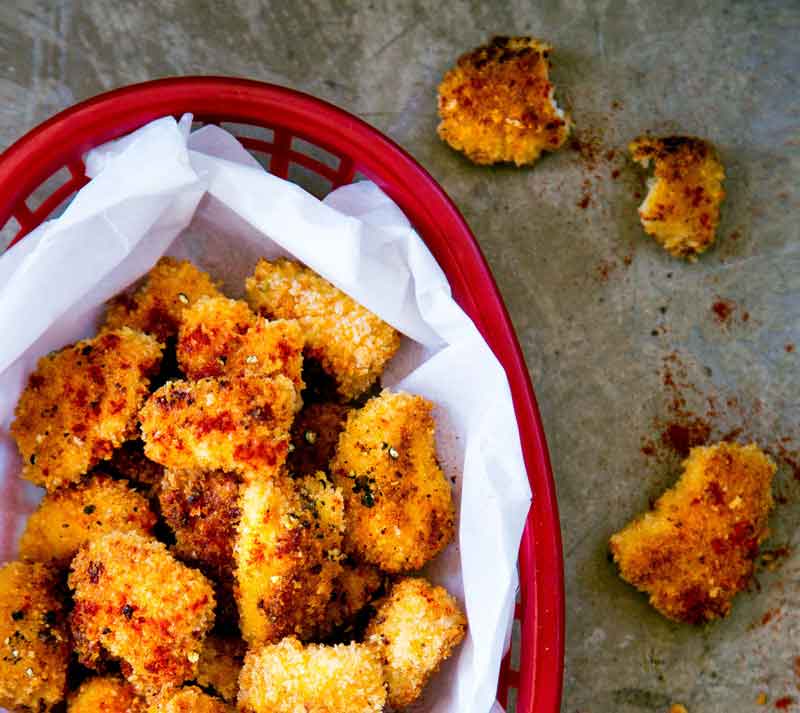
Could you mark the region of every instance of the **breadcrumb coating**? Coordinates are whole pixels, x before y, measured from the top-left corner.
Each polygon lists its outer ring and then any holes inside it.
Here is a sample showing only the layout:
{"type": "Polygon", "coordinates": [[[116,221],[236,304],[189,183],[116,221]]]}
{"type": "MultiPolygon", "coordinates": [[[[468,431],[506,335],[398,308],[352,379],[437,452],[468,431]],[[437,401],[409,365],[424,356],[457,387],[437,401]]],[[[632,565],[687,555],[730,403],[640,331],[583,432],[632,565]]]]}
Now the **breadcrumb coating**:
{"type": "Polygon", "coordinates": [[[306,406],[297,416],[291,430],[291,444],[293,448],[287,459],[288,472],[299,475],[313,474],[318,471],[328,471],[330,462],[335,453],[339,436],[344,427],[347,415],[351,409],[347,406],[334,403],[317,403],[306,406]]]}
{"type": "Polygon", "coordinates": [[[239,709],[242,713],[368,713],[378,713],[383,709],[386,694],[380,660],[370,647],[360,644],[328,646],[311,644],[304,646],[294,637],[288,637],[277,643],[248,651],[240,678],[239,709]]]}
{"type": "Polygon", "coordinates": [[[125,443],[114,451],[106,466],[116,475],[139,487],[149,495],[155,491],[163,478],[164,468],[145,456],[144,449],[144,443],[139,438],[125,443]]]}
{"type": "Polygon", "coordinates": [[[240,639],[228,637],[224,638],[214,635],[209,635],[206,639],[201,653],[196,681],[199,685],[213,691],[228,703],[235,704],[238,691],[238,680],[247,648],[245,643],[240,639]]]}
{"type": "Polygon", "coordinates": [[[23,477],[50,490],[78,481],[86,472],[100,461],[109,458],[116,447],[136,436],[136,416],[147,395],[151,375],[157,370],[161,357],[161,345],[150,336],[124,328],[64,347],[41,358],[18,402],[11,431],[23,458],[23,477]]]}
{"type": "Polygon", "coordinates": [[[68,585],[74,592],[74,608],[71,614],[71,626],[79,661],[94,669],[106,654],[120,660],[122,672],[139,693],[152,696],[165,686],[175,686],[195,677],[203,639],[214,622],[214,597],[211,585],[202,574],[176,561],[163,544],[137,534],[114,532],[93,540],[82,548],[72,562],[68,585]]]}
{"type": "Polygon", "coordinates": [[[64,698],[69,651],[65,604],[58,587],[58,574],[53,568],[39,563],[30,564],[13,562],[0,567],[0,707],[12,710],[46,711],[64,698]]]}
{"type": "Polygon", "coordinates": [[[169,257],[162,257],[147,274],[141,287],[132,295],[122,294],[109,301],[102,330],[116,329],[125,326],[153,335],[161,342],[177,334],[185,310],[203,296],[220,296],[217,286],[208,274],[200,270],[188,261],[178,261],[169,257]]]}
{"type": "Polygon", "coordinates": [[[277,472],[284,463],[288,452],[289,432],[295,411],[296,393],[292,382],[282,374],[271,378],[258,376],[234,378],[205,378],[194,382],[172,381],[154,392],[140,412],[141,428],[147,457],[171,469],[223,470],[241,473],[245,477],[269,477],[277,472]]]}
{"type": "Polygon", "coordinates": [[[342,495],[320,473],[298,481],[283,477],[250,483],[244,490],[241,519],[235,549],[237,587],[236,592],[243,638],[252,646],[275,642],[291,633],[303,639],[309,638],[320,624],[332,592],[334,579],[340,572],[341,543],[344,524],[342,495]]]}
{"type": "Polygon", "coordinates": [[[335,377],[340,395],[349,400],[355,398],[368,389],[380,376],[386,364],[400,346],[400,335],[396,330],[312,270],[294,261],[279,259],[272,262],[260,259],[253,275],[246,282],[247,299],[254,310],[271,318],[294,319],[298,321],[306,340],[305,355],[319,361],[325,371],[335,377]]]}
{"type": "Polygon", "coordinates": [[[344,641],[356,634],[356,618],[364,609],[383,584],[384,577],[377,568],[367,564],[361,564],[342,560],[342,570],[333,582],[333,589],[317,637],[324,640],[332,635],[341,635],[344,641]]]}
{"type": "Polygon", "coordinates": [[[776,465],[756,446],[721,443],[713,446],[693,448],[684,464],[684,471],[677,484],[662,495],[651,510],[611,537],[610,549],[624,579],[649,595],[651,604],[667,618],[692,623],[699,623],[728,615],[735,594],[746,588],[751,578],[760,542],[768,536],[767,519],[773,505],[771,485],[776,465]]]}
{"type": "Polygon", "coordinates": [[[67,713],[146,713],[146,704],[144,699],[138,696],[132,686],[116,676],[92,677],[81,685],[78,690],[68,697],[67,713]]]}
{"type": "Polygon", "coordinates": [[[654,237],[672,256],[693,259],[713,244],[720,216],[720,205],[726,194],[721,184],[725,177],[725,171],[712,144],[699,138],[677,136],[658,138],[643,136],[633,141],[629,147],[632,158],[646,168],[654,160],[654,178],[649,181],[650,189],[639,209],[639,215],[645,232],[654,237]]]}
{"type": "Polygon", "coordinates": [[[443,587],[433,585],[421,578],[402,578],[395,583],[389,595],[377,605],[377,611],[366,632],[366,640],[375,645],[382,656],[388,691],[388,703],[397,709],[409,706],[419,697],[430,678],[463,640],[466,634],[467,620],[458,603],[443,587]]]}
{"type": "Polygon", "coordinates": [[[188,686],[177,690],[167,689],[154,698],[151,704],[146,713],[234,713],[234,709],[229,706],[224,702],[205,693],[195,686],[188,686]]]}
{"type": "Polygon", "coordinates": [[[51,562],[60,567],[66,567],[82,545],[94,538],[112,531],[130,531],[145,535],[150,534],[156,522],[156,516],[151,512],[148,501],[141,495],[130,489],[125,481],[116,481],[105,475],[97,474],[75,485],[65,487],[45,495],[37,508],[29,517],[20,543],[20,557],[29,561],[51,562]]]}
{"type": "Polygon", "coordinates": [[[418,570],[439,553],[453,539],[455,530],[455,511],[450,486],[436,460],[434,433],[435,425],[431,414],[432,404],[421,396],[385,391],[372,399],[361,409],[350,413],[345,429],[340,436],[336,454],[331,464],[332,480],[344,493],[346,520],[345,551],[390,573],[398,573],[418,570]]]}
{"type": "Polygon", "coordinates": [[[463,153],[476,164],[491,164],[499,162],[513,162],[518,166],[534,163],[543,151],[553,151],[564,145],[570,129],[570,119],[554,102],[554,87],[549,78],[551,45],[529,37],[495,37],[489,43],[461,56],[455,68],[448,71],[439,87],[438,107],[441,121],[438,127],[439,136],[453,148],[463,153]]]}

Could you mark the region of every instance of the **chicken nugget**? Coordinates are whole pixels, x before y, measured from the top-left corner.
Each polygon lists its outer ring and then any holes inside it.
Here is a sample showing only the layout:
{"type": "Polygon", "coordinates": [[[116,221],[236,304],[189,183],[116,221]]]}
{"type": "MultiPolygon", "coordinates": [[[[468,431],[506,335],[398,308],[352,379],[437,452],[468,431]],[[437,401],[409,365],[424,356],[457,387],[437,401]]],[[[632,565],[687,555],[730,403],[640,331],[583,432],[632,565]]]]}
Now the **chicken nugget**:
{"type": "Polygon", "coordinates": [[[377,605],[377,610],[367,629],[365,640],[376,646],[382,657],[388,690],[388,703],[395,708],[404,708],[416,700],[431,677],[465,637],[467,624],[466,618],[455,598],[442,587],[433,585],[423,578],[405,577],[394,584],[388,596],[377,605]]]}
{"type": "Polygon", "coordinates": [[[164,467],[147,458],[144,452],[144,443],[140,438],[125,443],[113,452],[110,459],[106,465],[108,469],[121,478],[127,480],[132,484],[138,487],[149,496],[155,493],[164,475],[164,467]]]}
{"type": "Polygon", "coordinates": [[[146,713],[234,713],[234,709],[221,700],[207,694],[195,686],[187,686],[178,690],[166,689],[153,699],[152,703],[146,713]]]}
{"type": "Polygon", "coordinates": [[[122,294],[109,301],[102,330],[115,329],[126,326],[154,335],[161,342],[177,334],[184,311],[203,296],[217,296],[221,294],[211,277],[188,261],[178,261],[169,257],[162,257],[147,274],[142,285],[132,295],[122,294]]]}
{"type": "Polygon", "coordinates": [[[0,707],[15,710],[46,711],[62,700],[65,694],[67,669],[69,657],[69,646],[65,606],[58,584],[58,575],[55,569],[39,563],[30,564],[13,562],[0,567],[0,707]]]}
{"type": "Polygon", "coordinates": [[[116,676],[92,677],[87,680],[73,693],[68,697],[67,713],[146,713],[146,704],[144,699],[137,695],[132,686],[116,676]]]}
{"type": "Polygon", "coordinates": [[[359,644],[328,646],[311,644],[304,646],[294,637],[288,637],[277,643],[248,651],[240,678],[239,709],[242,713],[330,713],[378,713],[383,710],[386,694],[380,659],[370,646],[359,644]]]}
{"type": "Polygon", "coordinates": [[[386,364],[399,348],[400,336],[396,330],[312,270],[294,261],[279,259],[272,262],[263,259],[258,262],[254,274],[246,282],[247,299],[254,310],[273,319],[294,319],[298,321],[306,340],[304,355],[318,361],[324,370],[337,380],[339,394],[347,400],[355,398],[368,389],[380,376],[386,364]]]}
{"type": "Polygon", "coordinates": [[[115,447],[136,436],[136,416],[147,395],[150,378],[158,366],[161,356],[161,345],[150,336],[124,328],[62,348],[41,358],[17,404],[11,431],[23,458],[23,477],[50,490],[77,481],[99,461],[110,458],[115,447]]]}
{"type": "Polygon", "coordinates": [[[72,562],[68,585],[74,592],[75,605],[71,615],[71,626],[79,662],[93,669],[107,656],[120,661],[122,672],[139,693],[152,696],[165,686],[177,685],[195,677],[204,636],[213,624],[214,595],[210,582],[200,573],[176,561],[163,544],[135,533],[114,532],[93,540],[82,548],[72,562]]]}
{"type": "Polygon", "coordinates": [[[698,138],[678,136],[659,138],[643,136],[633,141],[628,148],[634,160],[646,168],[654,160],[654,177],[648,181],[649,191],[638,210],[645,232],[654,237],[672,256],[693,259],[713,245],[720,215],[720,205],[726,195],[722,185],[725,175],[725,171],[713,146],[708,142],[698,138]]]}
{"type": "Polygon", "coordinates": [[[543,151],[554,151],[564,145],[570,129],[570,119],[554,100],[554,87],[549,78],[551,45],[529,37],[495,37],[488,43],[460,57],[455,68],[448,71],[439,87],[438,109],[441,120],[437,130],[441,139],[479,165],[513,161],[518,166],[534,163],[543,151]]]}
{"type": "Polygon", "coordinates": [[[321,473],[296,482],[284,477],[250,483],[244,490],[241,519],[235,549],[237,587],[236,592],[243,638],[252,646],[275,642],[290,633],[307,640],[320,624],[331,596],[334,578],[340,573],[341,542],[344,523],[342,496],[321,473]]]}
{"type": "Polygon", "coordinates": [[[622,578],[649,595],[650,603],[668,619],[693,623],[699,623],[728,615],[734,595],[746,588],[751,578],[760,542],[768,535],[767,518],[773,505],[771,484],[776,465],[756,446],[721,443],[712,446],[693,448],[684,464],[684,471],[677,484],[662,495],[651,510],[611,537],[610,548],[622,578]]]}
{"type": "Polygon", "coordinates": [[[454,538],[455,510],[450,486],[436,460],[434,433],[435,425],[431,414],[432,404],[421,396],[385,391],[372,399],[361,409],[350,413],[345,429],[340,436],[336,454],[331,464],[332,480],[344,493],[346,518],[345,551],[390,573],[416,571],[434,557],[454,538]]]}
{"type": "Polygon", "coordinates": [[[305,475],[328,470],[331,458],[334,456],[339,436],[344,427],[350,407],[335,403],[316,403],[304,407],[295,420],[291,430],[291,442],[292,448],[287,459],[288,472],[299,475],[305,475]]]}
{"type": "Polygon", "coordinates": [[[271,477],[284,464],[288,450],[289,433],[295,410],[296,393],[292,382],[282,374],[271,378],[258,376],[234,378],[207,378],[192,382],[172,381],[153,393],[140,412],[141,428],[147,457],[171,469],[221,470],[240,473],[245,477],[271,477]]]}
{"type": "Polygon", "coordinates": [[[380,571],[374,566],[343,560],[341,571],[333,583],[333,589],[317,637],[325,641],[330,637],[340,637],[345,641],[351,640],[360,633],[359,616],[371,601],[374,594],[380,590],[384,583],[384,578],[380,571]]]}
{"type": "Polygon", "coordinates": [[[210,635],[206,638],[201,654],[196,682],[201,686],[211,690],[228,703],[235,704],[238,690],[238,680],[247,648],[245,643],[240,639],[228,637],[223,638],[215,635],[210,635]]]}
{"type": "Polygon", "coordinates": [[[104,474],[96,474],[80,483],[48,493],[28,519],[20,544],[20,558],[30,561],[51,562],[60,567],[66,567],[83,544],[94,538],[112,531],[130,531],[145,535],[150,534],[156,522],[156,516],[151,512],[148,501],[141,495],[130,489],[125,481],[116,481],[104,474]]]}

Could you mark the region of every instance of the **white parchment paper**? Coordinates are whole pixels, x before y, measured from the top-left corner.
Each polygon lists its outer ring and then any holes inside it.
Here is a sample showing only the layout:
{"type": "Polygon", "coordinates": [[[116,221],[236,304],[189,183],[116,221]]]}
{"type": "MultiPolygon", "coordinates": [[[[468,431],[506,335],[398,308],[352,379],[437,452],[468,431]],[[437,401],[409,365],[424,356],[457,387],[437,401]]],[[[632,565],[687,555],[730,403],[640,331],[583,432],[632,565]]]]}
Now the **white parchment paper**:
{"type": "Polygon", "coordinates": [[[523,463],[516,421],[506,375],[470,320],[453,300],[444,274],[398,207],[374,183],[362,182],[338,189],[321,202],[294,184],[266,173],[229,133],[208,126],[190,135],[191,116],[177,122],[169,117],[153,122],[127,137],[92,151],[87,157],[87,173],[92,179],[59,218],[43,225],[0,258],[0,533],[0,562],[13,559],[20,528],[42,492],[18,479],[19,459],[8,432],[17,399],[39,356],[94,333],[103,302],[144,274],[163,253],[190,259],[221,281],[227,295],[241,297],[244,280],[261,256],[291,255],[305,263],[404,333],[403,345],[384,375],[384,385],[420,394],[436,402],[437,448],[446,475],[453,478],[459,514],[458,540],[430,565],[425,574],[455,594],[466,607],[470,630],[466,641],[429,686],[418,710],[440,713],[485,713],[493,708],[501,657],[506,647],[517,585],[517,551],[531,495],[523,463]]]}

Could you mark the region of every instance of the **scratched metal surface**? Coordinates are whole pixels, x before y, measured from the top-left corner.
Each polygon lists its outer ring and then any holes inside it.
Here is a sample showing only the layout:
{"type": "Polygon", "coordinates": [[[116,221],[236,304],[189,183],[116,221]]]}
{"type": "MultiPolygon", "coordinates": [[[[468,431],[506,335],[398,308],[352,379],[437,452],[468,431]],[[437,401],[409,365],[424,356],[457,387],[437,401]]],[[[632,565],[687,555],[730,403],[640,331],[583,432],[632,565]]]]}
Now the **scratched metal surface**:
{"type": "Polygon", "coordinates": [[[557,478],[565,546],[568,625],[564,712],[575,713],[666,711],[674,701],[697,713],[761,710],[783,706],[800,710],[795,660],[800,629],[800,556],[795,556],[800,489],[788,465],[800,431],[796,342],[800,341],[800,266],[799,231],[800,105],[798,101],[800,6],[795,2],[639,2],[628,0],[464,3],[416,2],[235,2],[60,0],[5,0],[0,6],[0,145],[5,146],[57,110],[104,90],[164,75],[207,73],[237,75],[277,82],[316,94],[354,112],[400,142],[428,168],[461,207],[487,255],[511,312],[536,386],[557,478]],[[676,478],[678,457],[659,440],[663,427],[677,417],[706,422],[715,437],[741,427],[741,438],[756,438],[782,456],[770,545],[774,559],[759,565],[758,585],[738,598],[729,620],[697,629],[669,623],[650,610],[644,598],[619,580],[606,558],[606,539],[676,478]],[[435,99],[437,81],[457,55],[494,33],[530,33],[550,40],[556,47],[554,79],[577,124],[578,146],[547,157],[532,170],[475,168],[437,141],[435,99]],[[714,140],[728,169],[727,194],[718,246],[694,265],[674,261],[643,236],[634,213],[643,181],[621,153],[628,140],[644,130],[692,133],[714,140]],[[670,410],[675,398],[686,400],[683,417],[670,410]]]}

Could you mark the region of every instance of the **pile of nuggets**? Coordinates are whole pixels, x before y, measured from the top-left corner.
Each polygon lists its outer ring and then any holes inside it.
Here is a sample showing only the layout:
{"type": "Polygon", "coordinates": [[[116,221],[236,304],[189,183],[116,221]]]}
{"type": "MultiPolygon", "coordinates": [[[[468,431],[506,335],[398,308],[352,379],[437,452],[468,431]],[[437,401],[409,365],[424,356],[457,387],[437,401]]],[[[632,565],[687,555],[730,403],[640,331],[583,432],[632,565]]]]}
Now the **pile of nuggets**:
{"type": "Polygon", "coordinates": [[[466,618],[452,595],[415,574],[454,540],[455,512],[450,484],[437,463],[431,403],[419,396],[376,389],[380,375],[400,345],[399,333],[311,270],[290,260],[260,261],[245,286],[246,300],[227,299],[210,277],[191,264],[163,258],[134,292],[111,301],[98,335],[42,357],[20,399],[11,431],[24,462],[22,477],[48,490],[21,537],[19,560],[0,568],[0,705],[14,711],[46,711],[65,702],[67,711],[125,711],[368,712],[409,707],[466,634],[466,618]]]}

